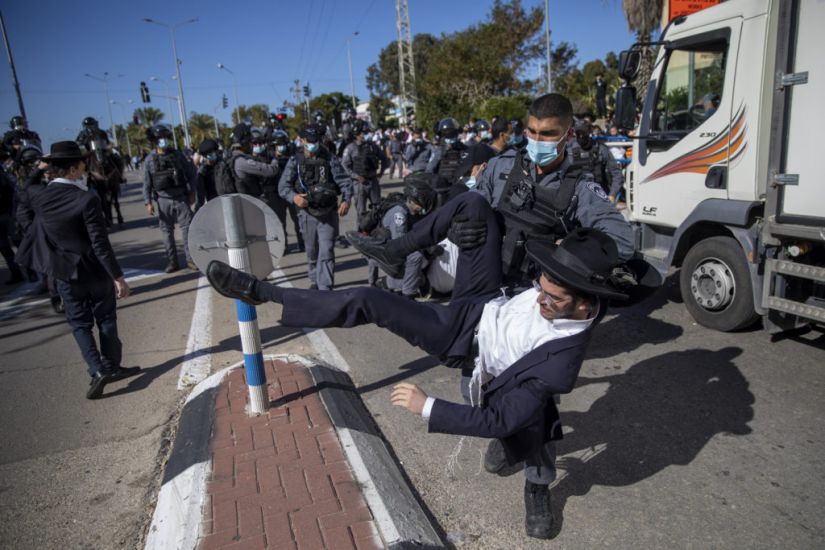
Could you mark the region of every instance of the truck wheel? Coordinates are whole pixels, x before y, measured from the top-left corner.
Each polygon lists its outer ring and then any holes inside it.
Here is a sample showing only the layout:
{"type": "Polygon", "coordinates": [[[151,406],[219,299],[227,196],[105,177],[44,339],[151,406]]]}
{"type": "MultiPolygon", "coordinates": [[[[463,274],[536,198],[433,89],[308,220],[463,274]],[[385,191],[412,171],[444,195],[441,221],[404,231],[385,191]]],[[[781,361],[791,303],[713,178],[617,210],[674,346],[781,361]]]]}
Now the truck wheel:
{"type": "Polygon", "coordinates": [[[752,285],[743,250],[736,240],[730,237],[712,237],[701,241],[691,248],[685,257],[680,274],[680,289],[685,306],[696,321],[703,326],[725,332],[741,329],[753,323],[759,317],[754,309],[752,285]]]}

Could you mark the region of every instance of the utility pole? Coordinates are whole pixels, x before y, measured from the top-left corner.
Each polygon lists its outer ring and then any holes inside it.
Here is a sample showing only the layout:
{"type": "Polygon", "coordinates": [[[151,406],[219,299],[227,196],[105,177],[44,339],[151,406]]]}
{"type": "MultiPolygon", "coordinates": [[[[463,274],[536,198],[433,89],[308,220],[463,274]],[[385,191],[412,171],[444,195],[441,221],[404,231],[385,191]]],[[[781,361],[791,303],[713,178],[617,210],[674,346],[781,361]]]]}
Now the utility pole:
{"type": "Polygon", "coordinates": [[[400,86],[400,97],[401,119],[403,123],[407,124],[407,108],[408,104],[412,106],[414,113],[416,108],[415,79],[415,71],[409,17],[408,0],[396,0],[396,21],[398,40],[397,39],[400,86]]]}
{"type": "MultiPolygon", "coordinates": [[[[117,147],[118,143],[116,131],[116,127],[113,121],[111,106],[108,90],[108,81],[111,75],[107,72],[104,72],[102,78],[86,73],[84,76],[94,79],[103,83],[106,103],[110,125],[112,133],[114,146],[117,147]]],[[[119,78],[123,76],[122,74],[114,75],[114,78],[119,78]]]]}
{"type": "Polygon", "coordinates": [[[12,75],[13,83],[17,98],[20,114],[25,120],[27,118],[18,80],[16,70],[10,45],[2,12],[0,12],[0,27],[2,27],[2,34],[12,75]]]}
{"type": "Polygon", "coordinates": [[[546,60],[547,82],[547,93],[552,93],[553,89],[552,81],[551,64],[550,34],[549,21],[549,0],[545,0],[545,29],[546,51],[546,60]]]}
{"type": "Polygon", "coordinates": [[[359,31],[354,31],[347,39],[347,51],[348,59],[349,75],[351,91],[351,98],[353,110],[357,108],[354,87],[354,82],[352,69],[351,50],[351,39],[359,35],[359,31]]]}

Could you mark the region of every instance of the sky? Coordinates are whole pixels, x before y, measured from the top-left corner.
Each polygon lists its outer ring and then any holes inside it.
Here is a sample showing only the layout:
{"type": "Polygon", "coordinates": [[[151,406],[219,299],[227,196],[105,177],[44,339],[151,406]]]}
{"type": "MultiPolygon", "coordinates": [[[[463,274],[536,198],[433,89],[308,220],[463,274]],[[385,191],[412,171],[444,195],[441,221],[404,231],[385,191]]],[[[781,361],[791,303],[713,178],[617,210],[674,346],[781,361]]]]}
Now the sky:
{"type": "MultiPolygon", "coordinates": [[[[146,81],[152,97],[151,105],[165,112],[164,122],[179,123],[176,106],[171,120],[167,100],[156,96],[168,95],[162,83],[149,80],[152,75],[167,82],[170,95],[178,95],[169,29],[142,21],[147,18],[174,25],[197,17],[198,21],[177,27],[175,34],[187,112],[217,114],[219,121],[229,123],[231,110],[235,104],[235,83],[240,104],[267,103],[274,111],[290,98],[294,79],[310,84],[313,96],[337,90],[349,94],[350,86],[347,58],[347,38],[359,33],[350,40],[355,93],[362,100],[369,98],[365,80],[367,67],[376,61],[381,48],[396,40],[395,0],[308,0],[230,1],[84,0],[78,3],[61,0],[8,0],[2,8],[30,128],[39,133],[45,144],[75,137],[85,116],[94,116],[104,129],[110,126],[103,84],[84,75],[109,76],[109,96],[115,125],[123,123],[141,103],[139,82],[146,81]],[[224,93],[229,98],[229,109],[217,108],[224,93]],[[216,67],[222,62],[234,75],[216,67]]],[[[633,41],[621,11],[621,0],[550,0],[551,42],[567,41],[577,44],[580,64],[630,46],[633,41]]],[[[412,33],[448,34],[485,20],[493,0],[408,0],[412,33]]],[[[19,112],[8,62],[0,63],[0,125],[19,112]]],[[[544,0],[522,0],[525,7],[544,6],[544,0]]]]}

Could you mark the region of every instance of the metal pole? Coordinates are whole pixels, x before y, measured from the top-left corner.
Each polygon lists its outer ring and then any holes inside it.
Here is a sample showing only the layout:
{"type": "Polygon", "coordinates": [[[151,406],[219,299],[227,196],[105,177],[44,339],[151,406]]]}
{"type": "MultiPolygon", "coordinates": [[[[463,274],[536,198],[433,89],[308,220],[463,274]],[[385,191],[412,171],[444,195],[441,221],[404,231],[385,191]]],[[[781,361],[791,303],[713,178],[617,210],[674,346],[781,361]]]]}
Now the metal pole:
{"type": "Polygon", "coordinates": [[[237,82],[235,77],[233,73],[233,83],[234,93],[236,105],[236,112],[237,122],[239,125],[241,121],[240,116],[240,104],[238,98],[237,82]]]}
{"type": "Polygon", "coordinates": [[[118,143],[116,131],[116,125],[114,124],[113,119],[111,108],[111,101],[109,97],[107,79],[108,81],[108,73],[104,73],[104,77],[107,77],[104,81],[104,90],[106,99],[108,114],[110,122],[110,126],[112,129],[113,138],[114,146],[117,147],[118,143]]]}
{"type": "Polygon", "coordinates": [[[175,150],[179,148],[176,136],[176,132],[174,130],[174,110],[172,107],[172,98],[171,94],[169,90],[168,83],[166,80],[155,77],[150,77],[150,80],[162,82],[165,88],[166,92],[166,96],[169,114],[173,131],[173,137],[175,150]]]}
{"type": "MultiPolygon", "coordinates": [[[[269,406],[262,350],[255,306],[236,300],[236,308],[241,339],[247,381],[249,388],[249,402],[248,415],[253,416],[265,413],[269,406]]],[[[228,195],[222,203],[229,261],[230,266],[247,273],[251,271],[242,211],[240,203],[241,199],[236,195],[228,195]]]]}
{"type": "Polygon", "coordinates": [[[179,104],[184,132],[185,143],[185,147],[191,148],[191,140],[188,127],[188,123],[185,116],[186,113],[182,82],[180,71],[180,64],[176,50],[176,42],[174,32],[174,26],[169,26],[172,41],[173,53],[174,58],[179,91],[179,104]]]}
{"type": "MultiPolygon", "coordinates": [[[[354,88],[354,84],[352,68],[351,51],[351,41],[352,35],[347,40],[347,52],[348,56],[349,76],[351,88],[351,96],[353,109],[357,108],[355,95],[354,88]]],[[[357,32],[354,34],[357,35],[357,32]]]]}
{"type": "Polygon", "coordinates": [[[545,32],[546,48],[547,80],[547,93],[552,93],[553,89],[552,81],[551,62],[550,36],[549,19],[549,0],[545,0],[545,32]]]}
{"type": "Polygon", "coordinates": [[[221,107],[219,106],[214,108],[213,112],[214,114],[213,119],[215,127],[216,136],[216,140],[220,141],[220,135],[218,123],[217,118],[217,110],[221,107]]]}
{"type": "Polygon", "coordinates": [[[2,34],[12,75],[14,88],[16,93],[20,114],[25,120],[27,118],[18,80],[16,70],[10,45],[3,16],[0,10],[0,27],[2,27],[2,34]]]}

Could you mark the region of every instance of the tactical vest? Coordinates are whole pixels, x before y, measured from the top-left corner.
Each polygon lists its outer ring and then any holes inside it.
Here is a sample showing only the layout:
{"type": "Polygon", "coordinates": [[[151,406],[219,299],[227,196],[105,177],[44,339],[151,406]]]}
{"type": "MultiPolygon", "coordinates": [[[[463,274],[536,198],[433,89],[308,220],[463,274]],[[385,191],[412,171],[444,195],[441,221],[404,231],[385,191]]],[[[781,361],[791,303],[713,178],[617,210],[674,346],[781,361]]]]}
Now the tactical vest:
{"type": "Polygon", "coordinates": [[[457,174],[459,168],[463,163],[468,153],[465,148],[458,149],[451,147],[445,149],[440,160],[437,173],[445,179],[448,187],[453,184],[455,179],[462,174],[457,174]]]}
{"type": "Polygon", "coordinates": [[[609,184],[604,169],[604,165],[602,161],[600,148],[599,144],[594,142],[589,151],[578,145],[570,148],[572,164],[583,171],[590,173],[594,179],[605,191],[609,191],[609,184]]]}
{"type": "Polygon", "coordinates": [[[519,280],[526,276],[531,276],[529,262],[525,253],[526,240],[537,239],[554,242],[569,232],[562,219],[572,206],[576,185],[582,174],[581,170],[574,165],[569,168],[562,179],[560,186],[555,189],[539,186],[534,183],[529,172],[522,164],[524,155],[518,154],[507,179],[505,192],[497,209],[503,218],[505,228],[501,256],[505,278],[509,280],[519,280]]]}
{"type": "Polygon", "coordinates": [[[158,192],[162,191],[171,195],[185,193],[186,189],[186,182],[184,174],[178,165],[176,152],[161,155],[155,154],[154,159],[154,172],[152,175],[152,184],[154,191],[158,192]]]}
{"type": "Polygon", "coordinates": [[[299,192],[306,192],[308,204],[307,210],[310,214],[317,217],[325,215],[336,209],[338,202],[339,189],[333,178],[330,163],[324,158],[308,158],[303,155],[296,155],[297,168],[299,185],[299,192]]]}
{"type": "Polygon", "coordinates": [[[379,156],[376,145],[372,143],[366,142],[357,145],[357,152],[353,159],[353,170],[356,175],[370,178],[375,176],[379,166],[379,156]]]}

